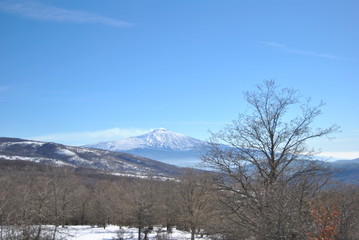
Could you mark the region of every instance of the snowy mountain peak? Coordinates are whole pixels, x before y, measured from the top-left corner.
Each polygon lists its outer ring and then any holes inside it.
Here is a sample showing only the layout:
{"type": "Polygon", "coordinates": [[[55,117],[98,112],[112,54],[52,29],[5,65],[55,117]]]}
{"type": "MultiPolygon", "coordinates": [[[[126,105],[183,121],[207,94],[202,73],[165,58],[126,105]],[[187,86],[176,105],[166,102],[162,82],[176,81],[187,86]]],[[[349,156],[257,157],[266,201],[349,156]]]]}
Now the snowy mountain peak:
{"type": "Polygon", "coordinates": [[[90,147],[104,149],[114,151],[126,151],[136,149],[157,149],[169,151],[187,151],[197,149],[203,145],[204,141],[186,136],[182,134],[170,131],[164,128],[158,128],[146,134],[125,139],[113,141],[103,142],[98,143],[94,144],[86,145],[86,147],[90,147]]]}
{"type": "Polygon", "coordinates": [[[169,131],[165,128],[159,128],[152,131],[153,132],[162,132],[169,131]]]}

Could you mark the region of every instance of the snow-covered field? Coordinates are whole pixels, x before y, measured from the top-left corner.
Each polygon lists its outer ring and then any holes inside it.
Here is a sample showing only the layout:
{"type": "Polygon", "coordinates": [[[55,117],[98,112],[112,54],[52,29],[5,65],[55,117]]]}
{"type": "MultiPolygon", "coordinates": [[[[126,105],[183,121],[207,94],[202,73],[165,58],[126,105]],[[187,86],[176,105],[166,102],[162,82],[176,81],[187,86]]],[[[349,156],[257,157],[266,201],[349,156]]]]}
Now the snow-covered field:
{"type": "MultiPolygon", "coordinates": [[[[125,240],[133,240],[138,239],[138,229],[136,228],[122,227],[120,230],[119,226],[111,225],[107,226],[105,230],[103,227],[97,227],[91,226],[85,225],[87,226],[66,226],[65,228],[59,227],[56,235],[56,239],[61,240],[125,240]]],[[[167,234],[164,228],[157,228],[155,227],[153,231],[148,234],[148,240],[184,240],[191,239],[191,236],[189,232],[182,231],[174,229],[171,234],[167,234]]],[[[47,229],[50,230],[54,228],[51,226],[47,226],[43,229],[47,229]]],[[[208,239],[208,238],[199,236],[195,239],[208,239]]],[[[142,240],[144,236],[142,232],[142,240]]]]}
{"type": "MultiPolygon", "coordinates": [[[[77,240],[108,240],[119,239],[120,236],[124,239],[128,240],[133,239],[138,239],[137,230],[139,229],[135,228],[122,227],[122,230],[117,226],[111,225],[105,228],[101,227],[81,226],[69,226],[66,231],[64,231],[60,235],[66,239],[77,240]],[[120,235],[118,233],[122,233],[120,235]]],[[[190,233],[174,229],[170,235],[166,233],[165,229],[154,228],[152,232],[148,234],[150,240],[161,239],[171,239],[182,240],[191,239],[190,233]]],[[[203,239],[202,237],[198,239],[203,239]]]]}

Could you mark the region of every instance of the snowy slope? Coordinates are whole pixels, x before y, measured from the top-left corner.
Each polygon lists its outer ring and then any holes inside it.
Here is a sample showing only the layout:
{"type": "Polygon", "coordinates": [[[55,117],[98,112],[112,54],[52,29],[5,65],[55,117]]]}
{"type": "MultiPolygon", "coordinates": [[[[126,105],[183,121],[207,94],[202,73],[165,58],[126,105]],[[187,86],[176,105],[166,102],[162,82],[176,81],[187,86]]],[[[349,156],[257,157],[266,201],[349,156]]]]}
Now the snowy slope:
{"type": "Polygon", "coordinates": [[[60,144],[35,141],[11,138],[0,138],[0,160],[20,160],[53,165],[57,166],[80,167],[94,169],[117,175],[132,176],[144,176],[167,177],[179,176],[184,170],[175,166],[166,164],[150,159],[121,152],[113,152],[105,150],[68,146],[60,144]]]}
{"type": "Polygon", "coordinates": [[[149,133],[142,135],[120,140],[104,142],[86,145],[86,147],[90,147],[114,151],[126,151],[136,149],[154,149],[170,151],[188,151],[192,150],[197,149],[206,142],[190,137],[186,136],[182,134],[169,131],[163,128],[159,128],[149,133]]]}
{"type": "Polygon", "coordinates": [[[206,142],[201,140],[186,136],[182,134],[170,131],[163,128],[159,128],[149,133],[143,135],[132,137],[126,139],[114,141],[102,142],[94,144],[84,145],[87,147],[129,153],[149,158],[183,167],[197,167],[200,162],[201,151],[206,144],[206,142]]]}

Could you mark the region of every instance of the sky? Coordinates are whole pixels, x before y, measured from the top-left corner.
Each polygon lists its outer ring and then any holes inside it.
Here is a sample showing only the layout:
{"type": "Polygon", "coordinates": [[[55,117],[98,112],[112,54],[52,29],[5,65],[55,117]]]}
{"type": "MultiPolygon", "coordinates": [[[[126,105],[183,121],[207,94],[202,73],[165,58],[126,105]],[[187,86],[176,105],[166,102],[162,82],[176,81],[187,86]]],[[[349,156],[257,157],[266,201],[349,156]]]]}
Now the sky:
{"type": "Polygon", "coordinates": [[[229,0],[223,1],[215,0],[141,0],[84,0],[80,1],[66,0],[0,1],[0,136],[40,140],[73,145],[78,145],[125,138],[142,134],[157,128],[163,128],[204,140],[209,139],[210,131],[217,132],[245,111],[246,106],[243,94],[265,80],[274,79],[279,86],[297,89],[305,99],[310,97],[314,106],[324,100],[323,114],[317,119],[315,126],[325,127],[331,124],[340,125],[341,131],[333,135],[334,139],[318,139],[309,143],[322,152],[322,156],[351,159],[359,157],[359,13],[359,1],[355,0],[229,0]]]}

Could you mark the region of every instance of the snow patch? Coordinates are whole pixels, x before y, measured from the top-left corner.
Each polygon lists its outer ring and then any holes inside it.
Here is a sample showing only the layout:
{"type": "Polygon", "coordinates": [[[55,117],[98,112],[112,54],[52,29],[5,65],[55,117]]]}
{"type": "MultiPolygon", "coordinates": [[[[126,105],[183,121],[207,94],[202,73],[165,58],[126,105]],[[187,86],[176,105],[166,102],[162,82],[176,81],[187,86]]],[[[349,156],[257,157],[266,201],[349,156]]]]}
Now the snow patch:
{"type": "Polygon", "coordinates": [[[61,155],[70,156],[74,156],[77,154],[67,149],[58,149],[56,152],[61,155]]]}
{"type": "Polygon", "coordinates": [[[54,159],[49,158],[33,157],[16,156],[0,155],[0,158],[7,160],[16,160],[27,161],[39,163],[43,162],[50,161],[56,165],[61,166],[72,166],[72,164],[69,164],[65,162],[54,159]]]}
{"type": "Polygon", "coordinates": [[[14,145],[33,145],[35,147],[41,146],[45,144],[44,142],[30,141],[20,141],[16,142],[7,142],[1,143],[1,145],[0,146],[5,147],[11,146],[14,145]]]}

